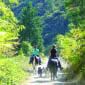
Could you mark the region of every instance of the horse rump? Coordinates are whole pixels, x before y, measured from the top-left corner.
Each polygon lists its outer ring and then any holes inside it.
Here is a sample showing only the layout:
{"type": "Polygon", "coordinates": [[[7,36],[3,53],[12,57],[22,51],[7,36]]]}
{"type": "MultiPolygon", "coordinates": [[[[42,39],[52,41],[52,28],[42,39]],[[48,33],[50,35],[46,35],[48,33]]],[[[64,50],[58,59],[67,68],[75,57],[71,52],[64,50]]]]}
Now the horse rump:
{"type": "Polygon", "coordinates": [[[48,63],[48,68],[51,74],[51,80],[54,80],[57,76],[57,62],[54,61],[50,59],[48,63]]]}

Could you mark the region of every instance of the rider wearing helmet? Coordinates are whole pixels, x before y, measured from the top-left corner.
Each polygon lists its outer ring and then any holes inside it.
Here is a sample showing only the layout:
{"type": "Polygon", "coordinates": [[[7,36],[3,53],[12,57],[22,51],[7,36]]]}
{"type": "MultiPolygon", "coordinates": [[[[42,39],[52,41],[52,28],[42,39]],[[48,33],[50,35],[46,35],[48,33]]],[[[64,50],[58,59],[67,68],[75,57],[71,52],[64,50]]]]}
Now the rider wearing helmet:
{"type": "MultiPolygon", "coordinates": [[[[41,58],[39,56],[39,50],[36,45],[33,50],[32,54],[30,58],[30,62],[28,63],[33,63],[34,58],[36,61],[36,57],[37,57],[41,58]]],[[[37,59],[38,59],[39,58],[37,58],[37,59]]]]}
{"type": "Polygon", "coordinates": [[[35,46],[32,54],[33,56],[34,59],[35,57],[36,64],[40,65],[41,63],[41,59],[39,55],[39,48],[38,50],[37,46],[35,46]]]}
{"type": "Polygon", "coordinates": [[[51,54],[50,58],[54,58],[58,56],[56,56],[57,51],[55,47],[55,46],[54,44],[50,52],[51,54]]]}
{"type": "Polygon", "coordinates": [[[51,55],[49,59],[48,64],[48,66],[51,60],[56,61],[56,59],[58,63],[57,68],[58,66],[61,70],[62,69],[61,64],[58,58],[59,57],[56,47],[56,45],[53,45],[51,51],[50,50],[51,55]]]}

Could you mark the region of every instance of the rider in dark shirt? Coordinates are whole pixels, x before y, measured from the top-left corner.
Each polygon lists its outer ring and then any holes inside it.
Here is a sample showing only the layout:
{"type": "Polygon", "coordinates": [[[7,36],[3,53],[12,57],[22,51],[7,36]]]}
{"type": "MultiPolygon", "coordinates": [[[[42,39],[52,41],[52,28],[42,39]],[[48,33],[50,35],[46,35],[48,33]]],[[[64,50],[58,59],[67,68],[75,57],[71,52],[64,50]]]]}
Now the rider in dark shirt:
{"type": "Polygon", "coordinates": [[[51,59],[57,59],[58,61],[58,66],[61,70],[62,69],[61,64],[58,58],[58,54],[56,49],[55,46],[54,44],[50,52],[51,54],[51,55],[48,62],[50,62],[51,59]]]}
{"type": "Polygon", "coordinates": [[[54,45],[53,48],[52,48],[50,53],[51,53],[50,59],[51,58],[53,58],[58,57],[56,55],[57,52],[54,45]]]}

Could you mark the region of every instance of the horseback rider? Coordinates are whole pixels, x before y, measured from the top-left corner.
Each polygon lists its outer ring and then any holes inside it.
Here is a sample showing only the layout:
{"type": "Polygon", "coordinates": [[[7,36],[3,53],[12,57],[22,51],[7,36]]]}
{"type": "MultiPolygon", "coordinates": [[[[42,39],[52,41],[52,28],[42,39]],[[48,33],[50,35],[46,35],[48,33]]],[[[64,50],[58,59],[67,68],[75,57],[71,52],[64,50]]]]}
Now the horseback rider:
{"type": "MultiPolygon", "coordinates": [[[[37,66],[41,65],[41,57],[39,55],[39,50],[36,45],[33,50],[32,55],[30,58],[29,64],[32,64],[33,69],[33,73],[36,74],[37,72],[37,66]]],[[[40,68],[39,70],[41,70],[40,68]]],[[[42,73],[42,72],[41,71],[41,73],[42,73]]]]}
{"type": "Polygon", "coordinates": [[[56,67],[58,67],[62,70],[61,64],[58,58],[59,57],[58,53],[56,49],[56,46],[54,44],[50,52],[51,53],[50,56],[48,63],[48,68],[50,63],[53,59],[54,62],[58,62],[57,63],[56,67]]]}
{"type": "Polygon", "coordinates": [[[32,65],[35,58],[35,62],[36,64],[40,64],[41,63],[41,59],[39,55],[39,50],[36,45],[33,50],[32,55],[30,58],[29,64],[30,63],[31,64],[32,62],[32,65]]]}

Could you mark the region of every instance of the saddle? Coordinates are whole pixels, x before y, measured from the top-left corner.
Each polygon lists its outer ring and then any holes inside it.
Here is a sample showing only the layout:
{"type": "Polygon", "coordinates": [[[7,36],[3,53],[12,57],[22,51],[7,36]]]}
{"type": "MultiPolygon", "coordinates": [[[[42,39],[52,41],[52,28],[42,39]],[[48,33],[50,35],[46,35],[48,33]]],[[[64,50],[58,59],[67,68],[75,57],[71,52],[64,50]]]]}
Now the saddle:
{"type": "Polygon", "coordinates": [[[51,59],[52,62],[58,63],[58,59],[53,59],[55,58],[51,59]]]}
{"type": "Polygon", "coordinates": [[[50,60],[49,58],[48,65],[47,64],[48,68],[52,68],[54,66],[58,67],[58,59],[56,58],[51,58],[50,60]]]}

